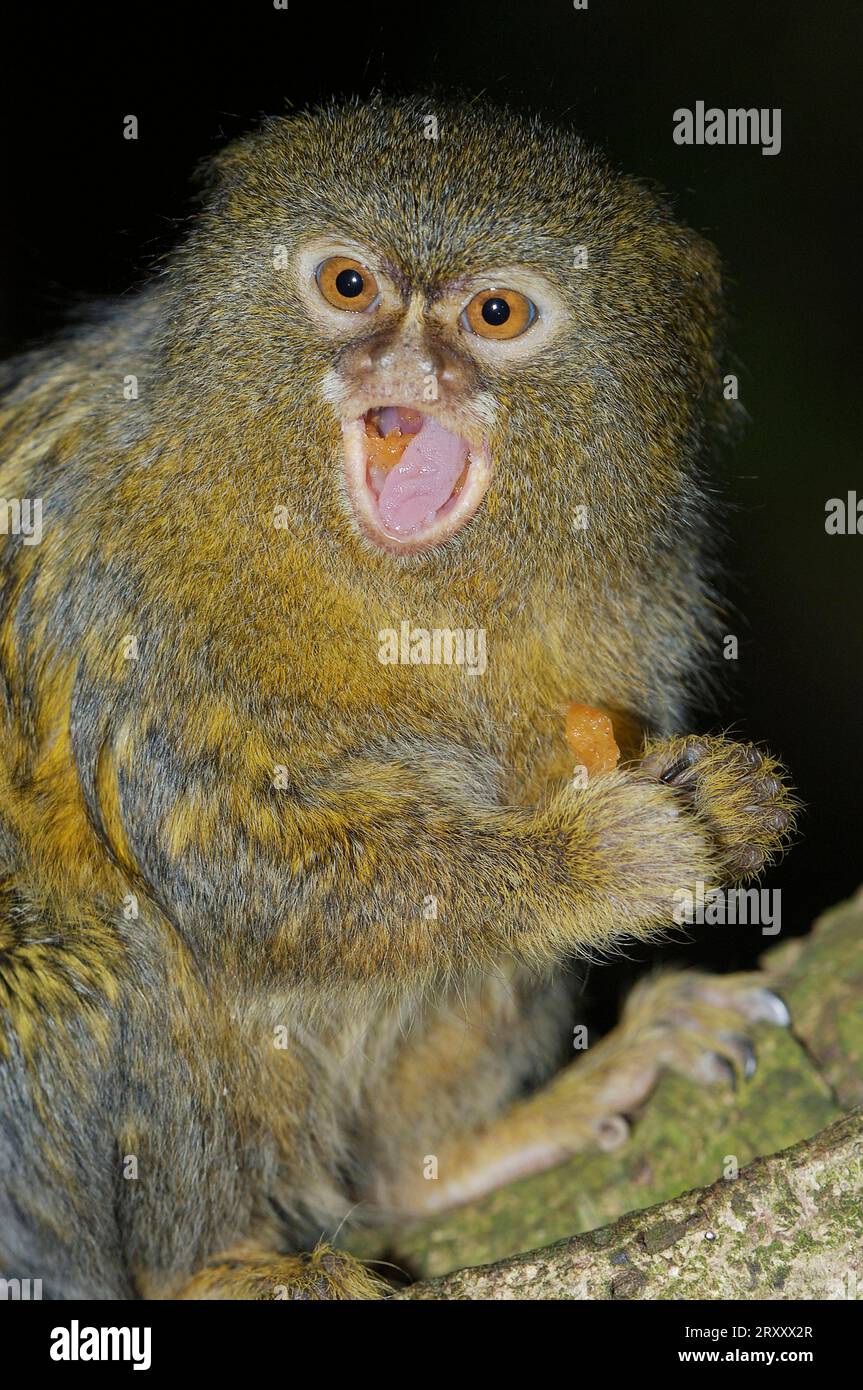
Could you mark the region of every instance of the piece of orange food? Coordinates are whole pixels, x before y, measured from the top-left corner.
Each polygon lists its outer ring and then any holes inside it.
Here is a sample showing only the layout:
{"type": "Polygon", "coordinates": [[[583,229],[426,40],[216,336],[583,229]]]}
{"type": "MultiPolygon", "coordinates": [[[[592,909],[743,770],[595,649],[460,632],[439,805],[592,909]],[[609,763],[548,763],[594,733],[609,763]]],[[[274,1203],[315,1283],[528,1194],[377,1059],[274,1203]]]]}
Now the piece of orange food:
{"type": "Polygon", "coordinates": [[[370,466],[380,468],[386,473],[399,462],[405,450],[415,436],[393,428],[386,436],[381,436],[374,426],[366,424],[366,440],[367,456],[370,466]]]}
{"type": "Polygon", "coordinates": [[[579,765],[586,767],[589,776],[600,774],[613,770],[618,762],[621,753],[615,740],[612,722],[609,716],[601,710],[578,702],[572,702],[568,708],[566,716],[565,733],[568,746],[576,757],[579,765]]]}

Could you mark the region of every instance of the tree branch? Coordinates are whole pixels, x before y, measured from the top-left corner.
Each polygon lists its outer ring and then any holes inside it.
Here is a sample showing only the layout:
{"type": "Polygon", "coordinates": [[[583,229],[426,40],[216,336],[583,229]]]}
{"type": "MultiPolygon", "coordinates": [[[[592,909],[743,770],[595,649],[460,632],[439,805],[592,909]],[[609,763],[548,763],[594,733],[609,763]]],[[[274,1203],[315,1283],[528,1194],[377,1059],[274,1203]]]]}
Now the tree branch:
{"type": "Polygon", "coordinates": [[[625,1299],[835,1299],[863,1297],[863,1109],[853,1112],[810,1139],[769,1158],[756,1160],[736,1176],[628,1216],[598,1230],[490,1265],[467,1269],[413,1285],[395,1296],[400,1299],[444,1300],[625,1299]]]}

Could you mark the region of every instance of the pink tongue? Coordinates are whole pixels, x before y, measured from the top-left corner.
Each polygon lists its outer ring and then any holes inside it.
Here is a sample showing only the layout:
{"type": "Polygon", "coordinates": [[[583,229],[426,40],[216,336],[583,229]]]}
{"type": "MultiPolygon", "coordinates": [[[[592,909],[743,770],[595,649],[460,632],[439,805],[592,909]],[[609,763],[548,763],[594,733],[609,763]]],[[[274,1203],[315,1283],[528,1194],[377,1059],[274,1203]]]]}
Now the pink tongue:
{"type": "Polygon", "coordinates": [[[389,471],[379,498],[379,514],[386,529],[396,537],[414,531],[448,500],[464,466],[468,451],[468,445],[457,436],[443,429],[430,417],[424,417],[422,426],[405,450],[398,465],[389,471]]]}

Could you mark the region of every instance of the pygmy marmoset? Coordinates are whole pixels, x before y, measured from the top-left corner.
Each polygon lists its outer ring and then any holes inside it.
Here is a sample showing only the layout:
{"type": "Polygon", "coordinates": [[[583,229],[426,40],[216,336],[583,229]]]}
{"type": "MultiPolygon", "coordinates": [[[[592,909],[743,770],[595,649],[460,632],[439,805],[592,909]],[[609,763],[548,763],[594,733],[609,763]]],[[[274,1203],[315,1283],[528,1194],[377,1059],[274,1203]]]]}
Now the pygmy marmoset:
{"type": "Polygon", "coordinates": [[[353,1256],[317,1242],[347,1214],[392,1219],[442,1207],[597,1144],[614,1144],[665,1065],[706,1077],[716,1053],[739,1066],[747,1021],[784,1017],[780,1001],[736,977],[670,974],[638,987],[617,1030],[550,1080],[569,1007],[562,966],[662,934],[680,890],[743,880],[782,848],[794,810],[775,763],[750,745],[681,733],[695,677],[707,670],[717,637],[703,550],[710,529],[701,472],[724,423],[719,267],[713,251],[642,184],[617,175],[573,133],[479,103],[436,102],[437,138],[428,138],[427,102],[374,99],[271,120],[215,157],[190,235],[143,290],[4,369],[0,490],[7,506],[40,500],[41,537],[7,525],[1,552],[2,780],[0,787],[0,1274],[39,1278],[51,1297],[365,1297],[381,1282],[353,1256]],[[616,770],[574,780],[563,720],[573,699],[610,712],[625,759],[616,770]],[[463,636],[482,634],[483,662],[459,661],[463,636]]]}

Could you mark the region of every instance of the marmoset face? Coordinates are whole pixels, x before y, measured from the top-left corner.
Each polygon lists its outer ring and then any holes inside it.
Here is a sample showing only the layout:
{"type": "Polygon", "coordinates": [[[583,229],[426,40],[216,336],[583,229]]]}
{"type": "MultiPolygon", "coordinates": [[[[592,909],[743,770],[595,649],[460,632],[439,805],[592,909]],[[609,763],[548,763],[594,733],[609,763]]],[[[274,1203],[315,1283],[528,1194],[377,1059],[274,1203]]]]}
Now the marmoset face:
{"type": "Polygon", "coordinates": [[[446,566],[521,547],[526,560],[566,563],[585,537],[574,535],[576,512],[592,511],[591,552],[634,544],[673,521],[679,492],[701,444],[702,416],[711,397],[718,279],[711,250],[673,220],[656,195],[614,174],[577,136],[504,111],[458,103],[442,106],[431,139],[423,101],[329,108],[273,122],[228,148],[214,163],[214,193],[186,253],[186,264],[211,297],[183,329],[183,369],[191,343],[217,326],[219,350],[207,365],[207,378],[230,390],[234,419],[256,431],[248,449],[277,458],[279,437],[292,441],[283,474],[302,491],[306,517],[315,517],[322,546],[353,544],[420,562],[444,554],[446,566]]]}
{"type": "Polygon", "coordinates": [[[571,327],[569,311],[552,281],[526,264],[479,267],[426,287],[399,271],[395,250],[388,255],[364,244],[321,240],[303,248],[296,262],[297,281],[310,316],[340,346],[336,364],[325,376],[325,393],[343,424],[345,489],[363,534],[382,548],[405,553],[437,546],[469,524],[494,478],[494,459],[488,436],[498,413],[497,374],[517,372],[520,364],[539,358],[554,338],[571,327]]]}

